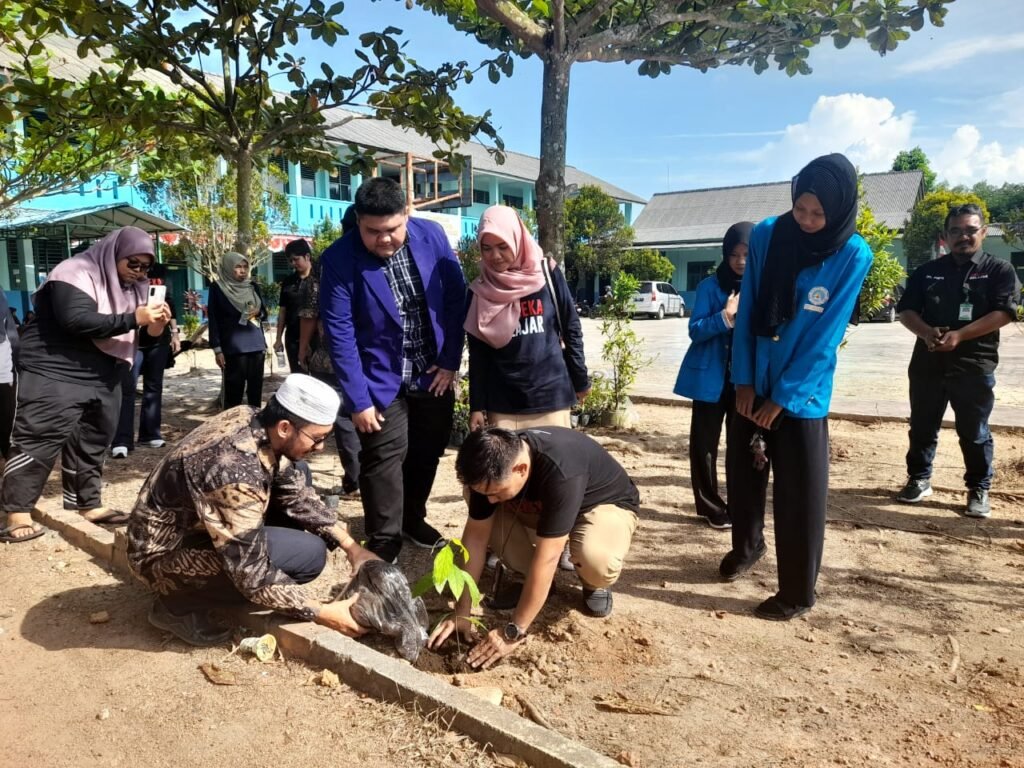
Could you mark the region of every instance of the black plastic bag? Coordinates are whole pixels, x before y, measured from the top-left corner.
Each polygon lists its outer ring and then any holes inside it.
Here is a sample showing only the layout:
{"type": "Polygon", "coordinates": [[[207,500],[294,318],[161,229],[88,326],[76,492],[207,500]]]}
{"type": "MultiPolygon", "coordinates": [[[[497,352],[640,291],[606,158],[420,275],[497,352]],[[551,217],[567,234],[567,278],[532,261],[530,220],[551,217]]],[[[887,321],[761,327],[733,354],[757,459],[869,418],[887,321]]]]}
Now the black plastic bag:
{"type": "Polygon", "coordinates": [[[421,598],[412,599],[408,580],[396,565],[380,560],[371,560],[364,563],[342,593],[341,598],[347,598],[359,592],[359,600],[352,606],[351,615],[362,626],[376,630],[383,634],[394,638],[395,648],[401,657],[411,662],[415,662],[428,637],[427,632],[428,620],[426,608],[421,598]]]}

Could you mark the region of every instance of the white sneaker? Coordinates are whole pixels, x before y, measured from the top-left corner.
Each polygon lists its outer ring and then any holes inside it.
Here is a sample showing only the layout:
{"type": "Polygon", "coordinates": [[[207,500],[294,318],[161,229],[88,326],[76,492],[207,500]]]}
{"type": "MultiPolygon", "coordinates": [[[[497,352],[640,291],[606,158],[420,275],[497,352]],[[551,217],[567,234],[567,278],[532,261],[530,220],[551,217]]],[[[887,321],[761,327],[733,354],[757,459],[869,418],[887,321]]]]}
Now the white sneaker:
{"type": "Polygon", "coordinates": [[[125,446],[113,446],[111,453],[113,458],[127,459],[128,455],[128,448],[125,446]]]}
{"type": "Polygon", "coordinates": [[[161,448],[165,446],[166,442],[162,439],[156,439],[154,440],[146,441],[141,444],[147,447],[152,448],[161,448]]]}

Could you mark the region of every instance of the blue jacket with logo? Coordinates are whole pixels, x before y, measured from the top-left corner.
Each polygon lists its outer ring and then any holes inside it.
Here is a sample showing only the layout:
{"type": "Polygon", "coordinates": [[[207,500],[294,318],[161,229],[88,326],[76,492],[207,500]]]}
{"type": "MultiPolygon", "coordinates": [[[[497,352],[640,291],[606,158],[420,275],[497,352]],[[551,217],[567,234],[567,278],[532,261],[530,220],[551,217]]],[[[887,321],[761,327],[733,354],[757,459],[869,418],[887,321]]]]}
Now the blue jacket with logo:
{"type": "Polygon", "coordinates": [[[872,264],[873,254],[860,234],[854,234],[839,251],[819,264],[799,271],[796,283],[796,306],[793,318],[780,326],[774,338],[754,336],[752,329],[752,313],[776,217],[771,217],[758,224],[752,233],[733,338],[732,379],[735,385],[752,385],[756,393],[780,405],[789,416],[809,419],[827,416],[831,399],[837,350],[853,312],[863,282],[872,264]]]}
{"type": "Polygon", "coordinates": [[[691,343],[683,359],[673,390],[675,394],[695,400],[709,402],[718,402],[725,384],[731,343],[732,330],[726,323],[722,315],[728,296],[720,286],[716,276],[712,275],[700,282],[697,288],[695,302],[688,328],[691,343]]]}

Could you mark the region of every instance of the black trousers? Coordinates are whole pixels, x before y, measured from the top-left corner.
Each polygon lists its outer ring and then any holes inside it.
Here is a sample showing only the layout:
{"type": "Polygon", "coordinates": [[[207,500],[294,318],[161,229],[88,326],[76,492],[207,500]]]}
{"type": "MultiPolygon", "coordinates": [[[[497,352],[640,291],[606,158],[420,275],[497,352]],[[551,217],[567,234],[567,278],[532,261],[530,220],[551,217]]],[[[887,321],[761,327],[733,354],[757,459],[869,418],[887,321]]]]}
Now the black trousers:
{"type": "Polygon", "coordinates": [[[242,405],[244,396],[248,405],[255,408],[261,408],[265,357],[264,351],[247,353],[225,354],[224,379],[224,410],[242,405]]]}
{"type": "Polygon", "coordinates": [[[11,439],[16,410],[18,376],[15,372],[13,382],[9,384],[0,384],[0,457],[8,458],[11,446],[11,439]]]}
{"type": "Polygon", "coordinates": [[[298,355],[300,340],[300,331],[298,321],[292,325],[286,326],[284,338],[284,345],[290,371],[294,373],[303,373],[298,360],[298,355]]]}
{"type": "Polygon", "coordinates": [[[401,393],[384,412],[383,430],[373,433],[358,433],[362,448],[360,454],[360,481],[367,539],[366,547],[385,560],[393,559],[401,549],[403,525],[425,519],[427,503],[435,477],[439,460],[450,440],[455,397],[450,391],[440,398],[428,393],[401,393]]]}
{"type": "Polygon", "coordinates": [[[113,441],[113,446],[125,446],[131,451],[134,447],[134,422],[137,384],[140,374],[143,380],[143,393],[139,419],[138,438],[140,442],[162,439],[161,429],[162,415],[162,394],[164,375],[171,352],[170,344],[160,344],[137,350],[135,364],[130,370],[126,370],[122,383],[122,394],[119,421],[113,441]]]}
{"type": "Polygon", "coordinates": [[[82,385],[54,380],[31,372],[21,372],[19,382],[18,401],[9,460],[5,466],[3,484],[0,490],[0,512],[29,512],[35,507],[59,453],[62,465],[63,507],[77,511],[101,507],[101,478],[103,462],[117,425],[121,394],[120,373],[116,382],[108,384],[82,385]]]}
{"type": "Polygon", "coordinates": [[[797,419],[786,416],[777,431],[761,430],[767,445],[768,465],[758,471],[749,443],[760,428],[748,419],[737,415],[732,421],[728,437],[727,470],[727,489],[732,523],[732,544],[734,552],[742,559],[750,558],[763,542],[764,517],[769,470],[773,473],[773,514],[780,600],[794,606],[814,606],[814,591],[823,552],[829,472],[829,440],[827,419],[797,419]]]}
{"type": "MultiPolygon", "coordinates": [[[[359,488],[359,481],[361,469],[359,456],[361,448],[359,436],[349,416],[345,415],[340,410],[336,417],[333,433],[344,474],[342,484],[344,490],[347,494],[359,488]]],[[[314,373],[314,377],[332,386],[343,400],[343,395],[334,374],[314,373]]]]}
{"type": "Polygon", "coordinates": [[[696,512],[699,516],[714,517],[728,513],[727,502],[720,496],[717,469],[718,452],[723,420],[725,421],[727,433],[727,457],[729,452],[728,432],[735,406],[735,389],[727,383],[718,402],[693,401],[689,442],[689,451],[691,484],[695,500],[696,512]]]}

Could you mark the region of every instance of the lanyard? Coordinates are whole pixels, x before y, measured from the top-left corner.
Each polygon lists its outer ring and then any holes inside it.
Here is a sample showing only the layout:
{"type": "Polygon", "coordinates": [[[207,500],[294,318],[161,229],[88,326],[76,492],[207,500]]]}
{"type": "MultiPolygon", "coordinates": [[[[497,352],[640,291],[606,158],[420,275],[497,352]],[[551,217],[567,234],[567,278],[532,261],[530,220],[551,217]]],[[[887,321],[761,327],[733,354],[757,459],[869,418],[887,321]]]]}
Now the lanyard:
{"type": "Polygon", "coordinates": [[[963,281],[962,286],[963,298],[966,303],[969,297],[969,291],[968,284],[970,279],[973,274],[976,265],[971,261],[971,266],[968,270],[966,275],[963,281]]]}

